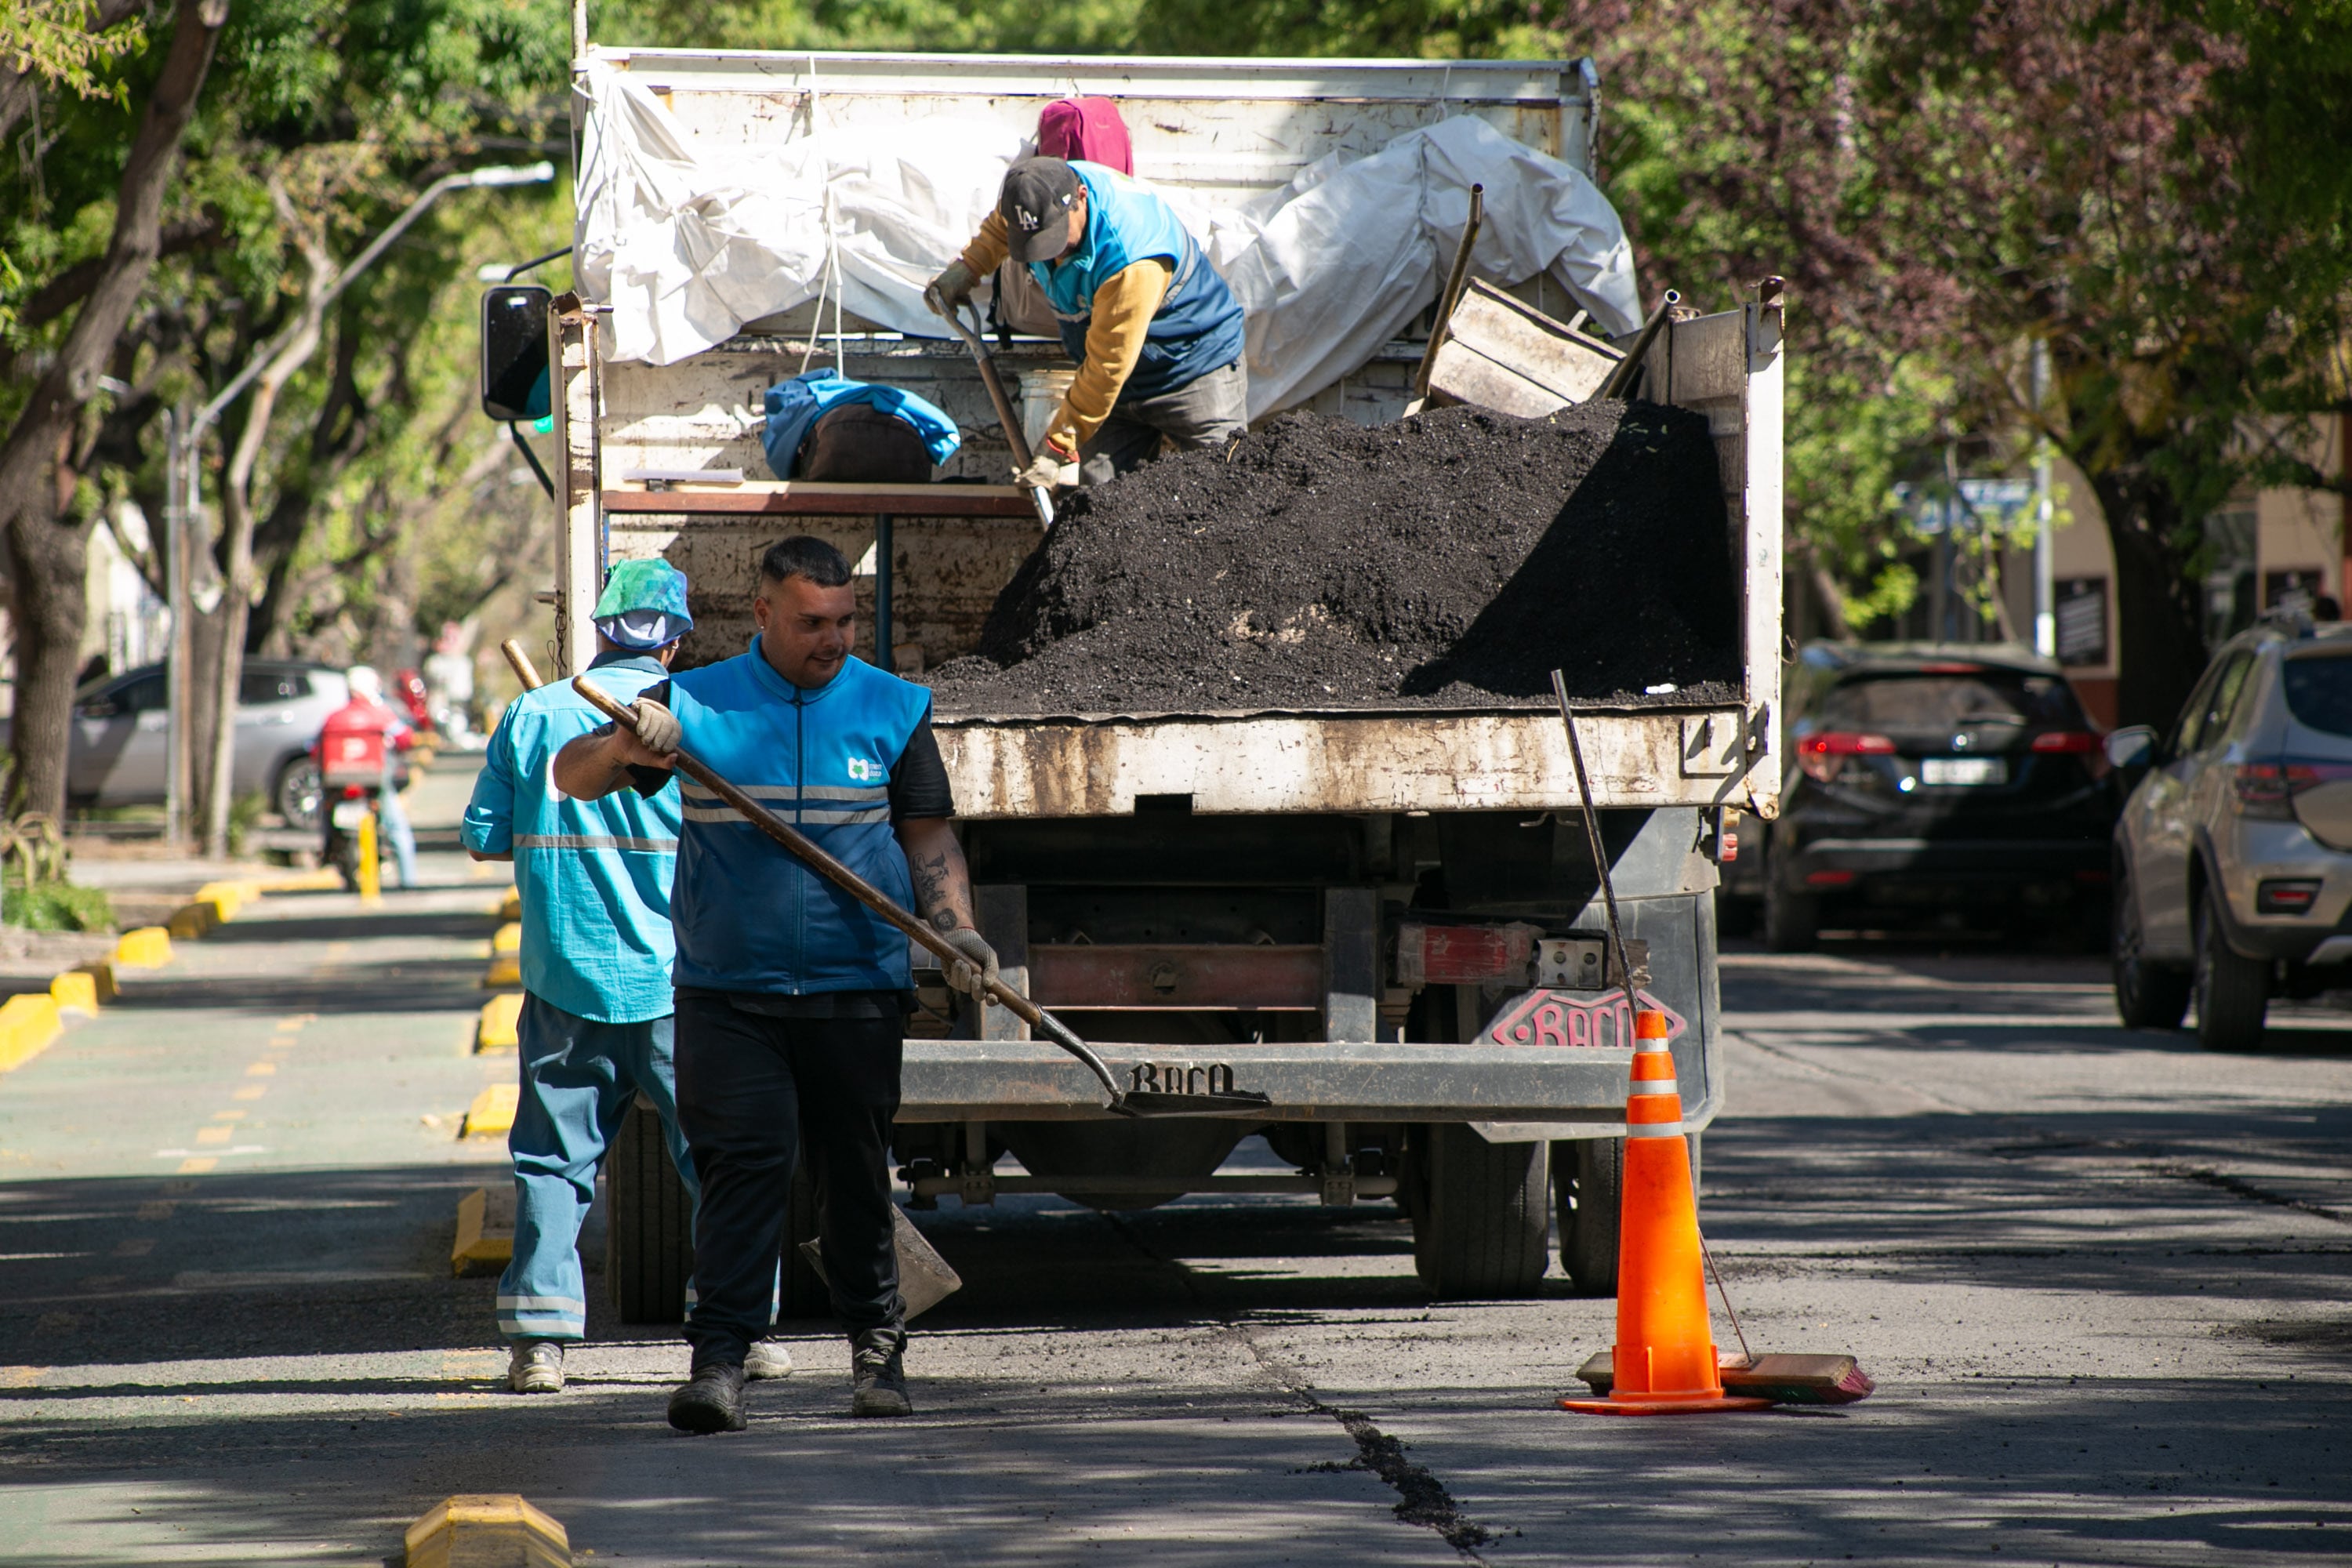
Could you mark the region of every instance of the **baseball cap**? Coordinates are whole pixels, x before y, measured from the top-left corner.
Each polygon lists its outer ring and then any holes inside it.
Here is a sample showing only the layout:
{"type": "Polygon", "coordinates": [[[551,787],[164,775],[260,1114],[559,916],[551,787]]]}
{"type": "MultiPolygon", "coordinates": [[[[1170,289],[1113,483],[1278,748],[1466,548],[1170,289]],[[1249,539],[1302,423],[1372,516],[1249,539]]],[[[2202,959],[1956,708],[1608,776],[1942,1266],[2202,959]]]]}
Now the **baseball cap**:
{"type": "Polygon", "coordinates": [[[694,625],[688,608],[688,580],[684,574],[662,559],[624,561],[613,566],[591,617],[601,633],[618,647],[639,650],[660,647],[684,635],[694,625]]]}
{"type": "Polygon", "coordinates": [[[1076,171],[1063,159],[1041,156],[1018,160],[1009,169],[1003,183],[998,209],[1006,225],[1011,258],[1019,262],[1049,262],[1067,249],[1067,218],[1083,188],[1076,171]]]}

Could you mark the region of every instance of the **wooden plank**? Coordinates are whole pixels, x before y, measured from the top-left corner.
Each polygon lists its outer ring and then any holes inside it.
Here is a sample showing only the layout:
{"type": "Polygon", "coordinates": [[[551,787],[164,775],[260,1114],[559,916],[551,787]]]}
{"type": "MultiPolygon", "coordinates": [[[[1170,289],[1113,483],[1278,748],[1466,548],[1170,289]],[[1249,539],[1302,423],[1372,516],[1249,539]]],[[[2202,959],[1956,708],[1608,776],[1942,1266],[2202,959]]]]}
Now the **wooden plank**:
{"type": "Polygon", "coordinates": [[[1433,363],[1430,384],[1433,394],[1524,417],[1538,417],[1592,396],[1622,356],[1604,342],[1572,330],[1500,289],[1475,278],[1449,319],[1446,341],[1433,363]]]}
{"type": "Polygon", "coordinates": [[[1034,513],[1027,493],[1014,487],[986,485],[895,485],[831,483],[809,481],[763,481],[733,486],[654,490],[640,487],[605,489],[600,500],[609,513],[692,515],[803,515],[866,517],[887,513],[895,517],[1016,518],[1034,521],[1034,513]]]}

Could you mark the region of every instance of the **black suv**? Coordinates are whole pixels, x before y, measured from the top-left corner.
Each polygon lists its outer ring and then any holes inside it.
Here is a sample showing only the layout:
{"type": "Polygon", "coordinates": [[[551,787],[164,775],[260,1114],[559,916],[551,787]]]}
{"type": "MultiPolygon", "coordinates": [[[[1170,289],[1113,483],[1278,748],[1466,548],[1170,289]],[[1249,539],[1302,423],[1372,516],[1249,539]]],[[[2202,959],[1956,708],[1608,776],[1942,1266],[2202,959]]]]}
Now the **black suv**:
{"type": "Polygon", "coordinates": [[[2118,808],[2100,741],[2055,663],[2008,645],[1813,645],[1803,651],[1789,688],[1801,710],[1787,734],[1790,765],[1763,868],[1766,945],[1781,952],[1811,948],[1822,925],[1885,927],[1958,915],[2011,926],[2062,921],[2104,949],[2108,918],[2109,841],[2118,808]]]}

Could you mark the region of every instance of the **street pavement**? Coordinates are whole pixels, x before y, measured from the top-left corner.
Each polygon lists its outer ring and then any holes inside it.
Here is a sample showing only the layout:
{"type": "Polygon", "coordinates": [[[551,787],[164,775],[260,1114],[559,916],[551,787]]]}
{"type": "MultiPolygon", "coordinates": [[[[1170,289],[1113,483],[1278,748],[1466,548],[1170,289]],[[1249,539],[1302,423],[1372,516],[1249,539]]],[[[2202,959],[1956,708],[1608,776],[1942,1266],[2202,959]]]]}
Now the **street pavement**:
{"type": "Polygon", "coordinates": [[[468,780],[459,765],[427,779],[417,802],[427,886],[364,910],[342,894],[272,896],[0,1080],[0,1563],[375,1563],[397,1560],[401,1527],[450,1492],[520,1491],[565,1524],[583,1562],[655,1564],[1712,1563],[2289,1563],[2352,1561],[2352,1020],[2292,1009],[2256,1054],[2204,1055],[2189,1036],[2118,1029],[2096,960],[1854,943],[1812,957],[1727,954],[1727,1107],[1703,1143],[1703,1219],[1756,1348],[1856,1352],[1880,1386],[1851,1408],[1643,1421],[1573,1415],[1551,1406],[1613,1326],[1611,1303],[1573,1299],[1559,1278],[1535,1301],[1431,1304],[1414,1284],[1408,1227],[1387,1203],[1328,1212],[1303,1199],[1204,1200],[1110,1216],[1042,1196],[914,1215],[967,1286],[919,1324],[908,1359],[919,1415],[896,1424],[846,1419],[846,1348],[819,1324],[791,1325],[797,1374],[752,1387],[750,1432],[694,1440],[667,1430],[662,1400],[687,1361],[672,1333],[611,1321],[591,1222],[592,1336],[560,1397],[507,1395],[488,1279],[452,1279],[446,1259],[458,1195],[501,1176],[501,1147],[456,1135],[465,1104],[513,1059],[468,1054],[495,896],[448,833],[468,780]]]}

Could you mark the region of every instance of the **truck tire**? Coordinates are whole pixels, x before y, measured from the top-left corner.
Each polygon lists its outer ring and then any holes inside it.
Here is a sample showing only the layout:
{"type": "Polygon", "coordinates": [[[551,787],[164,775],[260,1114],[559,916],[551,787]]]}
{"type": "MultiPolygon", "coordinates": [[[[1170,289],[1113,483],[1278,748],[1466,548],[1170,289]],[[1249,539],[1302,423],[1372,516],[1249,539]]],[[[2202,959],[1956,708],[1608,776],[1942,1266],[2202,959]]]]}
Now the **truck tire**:
{"type": "Polygon", "coordinates": [[[1778,953],[1811,952],[1817,945],[1820,919],[1818,899],[1784,890],[1776,878],[1768,878],[1764,901],[1764,941],[1768,951],[1778,953]]]}
{"type": "Polygon", "coordinates": [[[2244,958],[2229,946],[2217,902],[2218,895],[2208,888],[2200,909],[2194,986],[2200,1042],[2207,1050],[2242,1051],[2258,1047],[2263,1032],[2271,967],[2265,960],[2244,958]]]}
{"type": "Polygon", "coordinates": [[[2120,858],[2114,874],[2109,950],[2113,989],[2119,1018],[2126,1028],[2174,1030],[2180,1026],[2191,996],[2192,974],[2153,961],[2144,955],[2141,920],[2136,888],[2120,858]]]}
{"type": "Polygon", "coordinates": [[[674,1323],[681,1321],[692,1268],[692,1206],[667,1150],[658,1118],[640,1099],[625,1114],[607,1159],[608,1199],[606,1276],[613,1304],[622,1323],[674,1323]]]}
{"type": "Polygon", "coordinates": [[[1554,1142],[1550,1155],[1557,1207],[1561,1265],[1579,1296],[1605,1298],[1616,1295],[1625,1140],[1612,1138],[1554,1142]]]}
{"type": "Polygon", "coordinates": [[[1549,1265],[1549,1209],[1548,1143],[1490,1143],[1467,1125],[1447,1123],[1424,1126],[1414,1158],[1422,1164],[1423,1199],[1413,1218],[1416,1270],[1425,1286],[1441,1300],[1524,1297],[1535,1294],[1549,1265]]]}

